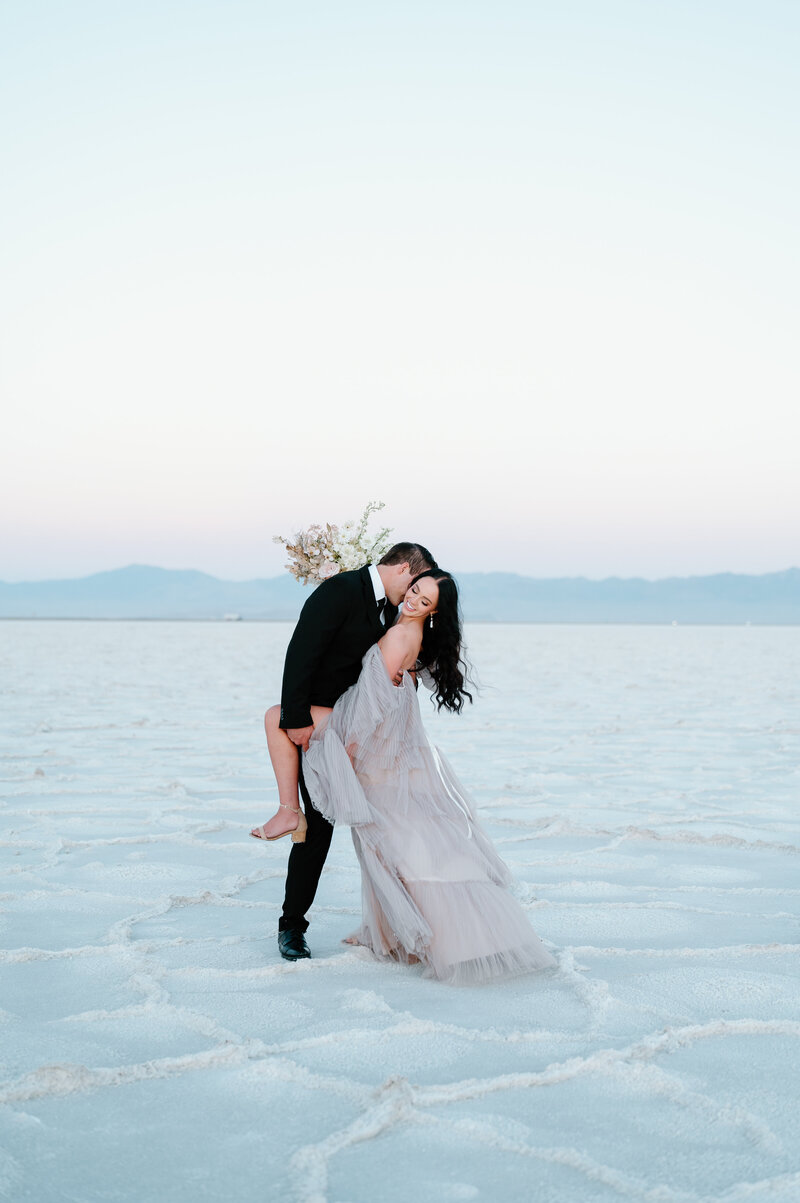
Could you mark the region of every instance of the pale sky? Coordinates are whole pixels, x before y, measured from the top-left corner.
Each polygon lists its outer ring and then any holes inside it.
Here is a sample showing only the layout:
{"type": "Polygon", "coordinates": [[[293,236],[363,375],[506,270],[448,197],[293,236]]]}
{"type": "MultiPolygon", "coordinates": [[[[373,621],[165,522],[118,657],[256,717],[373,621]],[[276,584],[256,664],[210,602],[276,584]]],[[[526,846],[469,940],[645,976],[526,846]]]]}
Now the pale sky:
{"type": "Polygon", "coordinates": [[[791,0],[626,0],[403,0],[208,1],[16,0],[0,8],[0,102],[3,111],[2,392],[0,580],[77,576],[134,562],[197,569],[236,579],[279,574],[284,558],[270,538],[314,521],[344,521],[378,498],[397,537],[421,540],[452,571],[511,570],[535,576],[661,576],[722,571],[765,572],[800,564],[798,278],[800,5],[791,0]]]}

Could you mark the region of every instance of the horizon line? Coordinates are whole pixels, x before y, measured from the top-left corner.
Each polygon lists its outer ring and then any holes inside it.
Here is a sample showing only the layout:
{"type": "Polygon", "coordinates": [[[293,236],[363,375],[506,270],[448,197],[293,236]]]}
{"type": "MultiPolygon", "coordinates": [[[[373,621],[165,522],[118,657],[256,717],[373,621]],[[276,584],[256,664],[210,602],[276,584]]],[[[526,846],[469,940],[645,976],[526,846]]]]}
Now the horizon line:
{"type": "MultiPolygon", "coordinates": [[[[528,573],[507,569],[475,570],[456,571],[452,574],[457,577],[502,575],[541,581],[574,580],[592,581],[598,583],[611,580],[629,581],[642,580],[652,583],[673,580],[690,580],[724,576],[753,577],[775,576],[800,571],[800,565],[794,564],[784,568],[757,572],[747,572],[728,569],[705,572],[675,573],[664,576],[623,576],[615,572],[604,576],[589,576],[584,574],[549,576],[535,576],[528,573]]],[[[234,584],[245,584],[260,581],[275,581],[292,575],[287,571],[270,576],[228,577],[219,576],[206,570],[189,567],[181,568],[166,568],[159,565],[134,562],[114,568],[94,571],[75,576],[28,578],[17,580],[0,579],[0,585],[14,586],[63,583],[90,579],[95,577],[125,572],[135,569],[168,573],[194,573],[216,580],[234,584]]],[[[296,582],[301,589],[308,589],[308,585],[296,582]]]]}

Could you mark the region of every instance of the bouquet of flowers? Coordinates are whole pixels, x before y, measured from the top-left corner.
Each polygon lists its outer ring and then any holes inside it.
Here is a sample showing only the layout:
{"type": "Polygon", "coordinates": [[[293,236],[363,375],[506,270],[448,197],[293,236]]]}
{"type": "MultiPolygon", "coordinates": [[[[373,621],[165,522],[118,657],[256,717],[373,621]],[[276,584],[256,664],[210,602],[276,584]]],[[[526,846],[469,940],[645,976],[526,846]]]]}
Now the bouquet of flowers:
{"type": "Polygon", "coordinates": [[[389,528],[381,529],[374,538],[366,534],[370,515],[386,507],[384,502],[369,502],[358,524],[352,521],[345,522],[342,526],[313,524],[305,530],[296,533],[291,540],[276,535],[272,540],[285,546],[289,556],[286,566],[295,578],[304,585],[310,583],[314,586],[342,571],[353,570],[380,559],[390,547],[389,528]]]}

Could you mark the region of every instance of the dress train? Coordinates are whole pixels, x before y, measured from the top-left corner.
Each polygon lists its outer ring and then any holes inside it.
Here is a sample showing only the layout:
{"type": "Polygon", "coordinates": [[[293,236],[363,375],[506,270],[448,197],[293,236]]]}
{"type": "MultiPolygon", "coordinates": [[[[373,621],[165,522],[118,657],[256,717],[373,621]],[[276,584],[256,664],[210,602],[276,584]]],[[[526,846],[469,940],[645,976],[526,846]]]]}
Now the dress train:
{"type": "Polygon", "coordinates": [[[338,700],[326,724],[315,730],[303,763],[304,779],[314,804],[329,821],[349,824],[362,872],[362,925],[352,938],[382,957],[423,962],[428,975],[449,983],[468,985],[554,966],[556,962],[535,933],[521,907],[508,889],[512,876],[481,827],[471,803],[446,759],[426,738],[413,681],[406,672],[399,687],[392,684],[376,644],[365,655],[360,679],[338,700]]]}

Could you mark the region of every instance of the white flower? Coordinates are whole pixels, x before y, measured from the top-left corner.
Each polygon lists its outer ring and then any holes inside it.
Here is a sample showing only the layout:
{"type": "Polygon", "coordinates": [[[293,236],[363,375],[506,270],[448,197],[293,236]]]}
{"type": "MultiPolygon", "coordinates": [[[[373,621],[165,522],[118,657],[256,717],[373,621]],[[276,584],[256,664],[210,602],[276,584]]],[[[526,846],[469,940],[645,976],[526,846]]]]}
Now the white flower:
{"type": "Polygon", "coordinates": [[[307,530],[296,532],[291,541],[275,535],[273,541],[285,546],[289,555],[286,567],[298,581],[315,585],[341,572],[360,568],[367,563],[378,561],[389,547],[390,530],[384,527],[371,542],[366,531],[370,514],[385,507],[383,502],[369,502],[358,524],[351,520],[338,526],[330,523],[311,525],[307,530]]]}

